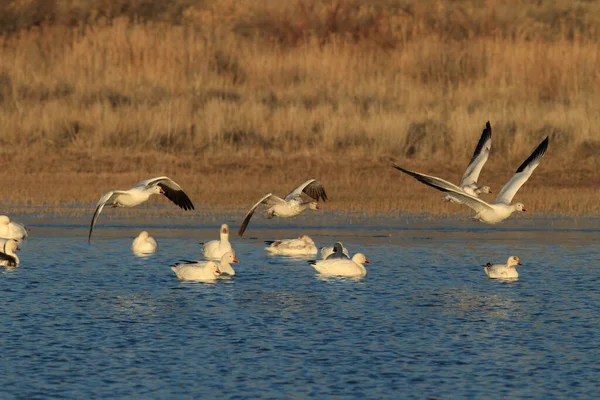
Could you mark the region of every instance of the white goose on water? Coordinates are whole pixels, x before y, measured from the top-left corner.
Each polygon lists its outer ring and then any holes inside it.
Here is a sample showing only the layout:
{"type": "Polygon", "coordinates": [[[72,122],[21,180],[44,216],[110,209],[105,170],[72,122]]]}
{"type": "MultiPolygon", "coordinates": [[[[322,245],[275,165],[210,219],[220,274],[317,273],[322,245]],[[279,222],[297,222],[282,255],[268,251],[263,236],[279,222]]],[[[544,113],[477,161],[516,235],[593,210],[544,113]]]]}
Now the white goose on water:
{"type": "Polygon", "coordinates": [[[214,281],[222,274],[217,264],[213,261],[208,261],[203,263],[193,262],[189,262],[179,263],[170,267],[180,280],[203,281],[214,281]]]}
{"type": "Polygon", "coordinates": [[[272,254],[296,256],[307,255],[315,255],[318,251],[313,240],[308,235],[303,235],[295,239],[290,239],[271,241],[265,241],[269,246],[265,248],[265,249],[272,254]]]}
{"type": "Polygon", "coordinates": [[[155,239],[149,235],[147,231],[142,231],[134,240],[132,244],[132,250],[135,254],[140,255],[145,255],[156,252],[158,245],[155,239]]]}
{"type": "Polygon", "coordinates": [[[330,259],[341,258],[350,259],[349,253],[347,249],[343,245],[341,242],[337,242],[331,247],[325,247],[321,248],[321,257],[324,261],[326,259],[330,259]]]}
{"type": "Polygon", "coordinates": [[[11,267],[17,267],[20,261],[18,256],[16,255],[15,251],[21,250],[20,249],[15,239],[9,239],[4,242],[0,248],[0,266],[11,267]]]}
{"type": "Polygon", "coordinates": [[[236,273],[230,263],[239,263],[239,260],[235,257],[234,253],[230,251],[222,255],[220,261],[216,262],[221,274],[226,274],[233,277],[236,273]]]}
{"type": "MultiPolygon", "coordinates": [[[[478,186],[477,181],[484,165],[488,159],[491,148],[492,140],[492,129],[489,121],[488,121],[485,128],[482,133],[471,159],[461,179],[459,187],[466,193],[476,197],[481,193],[492,194],[490,187],[485,185],[481,186],[478,186]]],[[[450,194],[449,194],[444,197],[444,201],[449,201],[454,203],[458,203],[462,202],[450,194]]]]}
{"type": "Polygon", "coordinates": [[[266,213],[266,218],[270,219],[276,216],[286,218],[296,216],[308,208],[314,210],[319,209],[318,202],[320,200],[326,201],[327,197],[323,185],[315,179],[310,179],[297,187],[293,190],[283,199],[270,193],[261,198],[249,211],[245,217],[238,231],[239,236],[243,235],[256,209],[259,205],[264,204],[269,207],[266,213]],[[308,197],[312,200],[304,200],[303,195],[308,197]]]}
{"type": "Polygon", "coordinates": [[[213,259],[220,259],[226,252],[232,252],[235,256],[235,251],[232,247],[229,241],[229,229],[227,224],[222,224],[220,231],[220,240],[213,240],[203,243],[203,254],[206,258],[213,259]]]}
{"type": "Polygon", "coordinates": [[[321,275],[336,276],[359,277],[363,277],[367,275],[367,271],[363,264],[370,263],[368,259],[366,259],[365,255],[361,253],[357,253],[350,259],[343,258],[322,260],[314,260],[309,262],[321,275]]]}
{"type": "Polygon", "coordinates": [[[28,231],[26,227],[22,224],[17,222],[11,221],[9,217],[5,215],[0,215],[0,238],[8,239],[23,240],[28,237],[28,231]]]}
{"type": "Polygon", "coordinates": [[[90,241],[93,229],[96,221],[105,205],[110,203],[112,207],[135,207],[147,201],[150,196],[154,194],[161,194],[165,196],[175,204],[185,210],[193,210],[194,206],[189,198],[180,186],[175,182],[166,176],[162,176],[142,181],[131,188],[127,190],[114,190],[107,193],[101,197],[98,203],[91,222],[89,232],[88,241],[90,241]]]}
{"type": "Polygon", "coordinates": [[[466,193],[456,185],[439,178],[407,170],[394,164],[395,168],[413,177],[423,183],[444,192],[449,193],[457,198],[464,204],[476,211],[476,215],[471,219],[490,224],[494,224],[502,221],[511,216],[514,211],[527,212],[523,203],[510,204],[513,198],[519,189],[529,178],[539,164],[547,149],[549,139],[547,136],[528,158],[523,162],[514,175],[502,188],[494,202],[490,204],[476,197],[466,193]]]}
{"type": "Polygon", "coordinates": [[[516,269],[516,265],[522,265],[522,264],[518,256],[512,256],[508,258],[508,259],[506,264],[495,264],[487,263],[486,265],[482,265],[486,274],[489,278],[504,279],[513,279],[518,278],[519,275],[516,269]]]}

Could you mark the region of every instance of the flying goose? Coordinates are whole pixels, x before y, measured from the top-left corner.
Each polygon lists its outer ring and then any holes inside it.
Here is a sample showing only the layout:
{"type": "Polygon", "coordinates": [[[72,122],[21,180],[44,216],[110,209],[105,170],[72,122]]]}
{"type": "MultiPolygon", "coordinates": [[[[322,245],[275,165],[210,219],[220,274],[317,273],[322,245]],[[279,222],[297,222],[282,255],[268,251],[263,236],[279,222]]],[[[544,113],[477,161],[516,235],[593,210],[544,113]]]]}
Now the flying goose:
{"type": "Polygon", "coordinates": [[[266,241],[264,242],[270,246],[264,248],[272,254],[287,255],[293,256],[298,255],[315,255],[318,251],[313,240],[306,234],[295,239],[290,239],[271,241],[266,241]]]}
{"type": "Polygon", "coordinates": [[[4,242],[1,248],[0,255],[0,266],[13,267],[18,266],[20,260],[19,259],[15,252],[16,251],[20,250],[20,249],[15,239],[9,239],[4,242]]]}
{"type": "Polygon", "coordinates": [[[148,231],[142,231],[134,240],[132,244],[132,250],[135,254],[140,255],[144,255],[148,254],[153,253],[157,250],[158,246],[156,241],[153,237],[149,236],[148,231]]]}
{"type": "Polygon", "coordinates": [[[98,217],[105,205],[110,203],[113,207],[135,207],[147,201],[150,196],[154,194],[162,194],[182,209],[187,210],[194,210],[194,206],[189,198],[180,186],[176,182],[165,176],[145,180],[139,183],[127,190],[114,190],[107,193],[101,197],[98,203],[91,222],[89,231],[88,242],[90,242],[93,228],[98,217]]]}
{"type": "Polygon", "coordinates": [[[232,247],[229,241],[229,229],[227,224],[222,224],[220,231],[220,240],[213,240],[203,243],[203,254],[206,258],[219,260],[226,252],[232,252],[235,256],[235,251],[232,247]]]}
{"type": "Polygon", "coordinates": [[[178,263],[170,267],[172,269],[180,280],[203,281],[214,281],[222,274],[217,264],[213,261],[208,261],[203,263],[199,263],[195,261],[185,261],[182,263],[178,263]]]}
{"type": "Polygon", "coordinates": [[[486,274],[489,278],[510,279],[518,278],[519,275],[515,267],[518,265],[522,265],[518,256],[512,256],[508,258],[508,259],[506,264],[495,264],[487,263],[486,265],[482,265],[486,274]]]}
{"type": "Polygon", "coordinates": [[[17,222],[11,221],[9,217],[5,215],[0,215],[0,238],[8,239],[23,240],[28,237],[28,229],[22,224],[17,222]]]}
{"type": "MultiPolygon", "coordinates": [[[[478,186],[477,181],[484,165],[488,159],[491,148],[492,140],[492,129],[489,121],[488,121],[485,128],[482,133],[471,159],[461,179],[459,187],[466,193],[476,197],[482,193],[492,193],[490,187],[485,185],[481,186],[478,186]]],[[[450,194],[444,197],[444,200],[456,203],[460,203],[461,202],[450,194]]]]}
{"type": "Polygon", "coordinates": [[[275,216],[284,218],[296,216],[308,208],[314,210],[319,209],[318,202],[320,200],[327,201],[327,196],[324,187],[317,179],[310,179],[297,187],[293,190],[283,199],[270,193],[261,198],[249,211],[245,217],[238,231],[239,236],[243,235],[256,209],[259,205],[264,204],[269,207],[265,215],[269,220],[275,216]],[[314,201],[307,201],[301,196],[304,194],[314,201]]]}
{"type": "Polygon", "coordinates": [[[367,275],[367,271],[363,264],[370,263],[362,253],[357,253],[350,259],[340,259],[314,260],[309,262],[320,274],[324,275],[358,277],[363,277],[367,275]]]}
{"type": "Polygon", "coordinates": [[[523,162],[514,175],[502,188],[494,202],[490,204],[479,198],[466,193],[459,187],[442,179],[408,170],[396,165],[393,167],[413,177],[423,183],[444,192],[448,193],[457,198],[464,204],[476,211],[476,215],[471,219],[490,224],[494,224],[502,221],[508,218],[514,211],[525,212],[527,211],[523,203],[518,203],[511,205],[511,201],[519,189],[529,178],[535,169],[540,163],[548,147],[549,138],[547,136],[538,146],[530,156],[523,162]]]}

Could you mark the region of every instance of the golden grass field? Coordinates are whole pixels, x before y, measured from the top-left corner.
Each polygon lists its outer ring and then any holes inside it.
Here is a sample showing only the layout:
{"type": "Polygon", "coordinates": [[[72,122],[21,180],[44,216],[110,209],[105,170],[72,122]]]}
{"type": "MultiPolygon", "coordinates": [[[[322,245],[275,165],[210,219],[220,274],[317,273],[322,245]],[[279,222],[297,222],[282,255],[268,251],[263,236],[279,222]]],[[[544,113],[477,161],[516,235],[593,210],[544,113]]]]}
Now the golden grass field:
{"type": "Polygon", "coordinates": [[[392,169],[391,162],[458,182],[487,120],[493,127],[492,154],[479,179],[497,191],[543,138],[550,135],[549,150],[539,168],[516,196],[535,212],[582,216],[599,213],[600,122],[600,3],[585,1],[413,1],[391,0],[359,1],[245,1],[223,0],[157,2],[145,1],[0,1],[0,8],[0,178],[4,188],[0,195],[6,214],[17,204],[44,205],[50,209],[74,202],[95,203],[108,189],[127,188],[145,178],[166,174],[181,184],[196,204],[224,208],[246,208],[268,191],[282,195],[303,181],[314,176],[324,183],[330,199],[325,208],[369,213],[408,212],[454,213],[458,207],[440,202],[441,194],[392,169]]]}

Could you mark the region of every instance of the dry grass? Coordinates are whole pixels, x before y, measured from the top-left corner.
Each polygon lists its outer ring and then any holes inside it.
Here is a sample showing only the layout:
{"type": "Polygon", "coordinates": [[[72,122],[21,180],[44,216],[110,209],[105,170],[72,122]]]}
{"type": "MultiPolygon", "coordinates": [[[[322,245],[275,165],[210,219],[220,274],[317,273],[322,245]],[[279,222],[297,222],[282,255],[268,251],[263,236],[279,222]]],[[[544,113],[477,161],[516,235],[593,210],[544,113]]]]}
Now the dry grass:
{"type": "Polygon", "coordinates": [[[197,203],[243,207],[266,191],[284,192],[307,177],[319,177],[326,185],[332,197],[331,208],[364,211],[401,210],[444,213],[457,209],[440,203],[438,194],[389,168],[390,160],[457,181],[486,120],[491,120],[494,131],[493,155],[481,178],[498,189],[524,158],[548,134],[551,138],[549,154],[519,196],[531,209],[567,214],[598,213],[597,195],[600,140],[596,127],[600,125],[600,4],[586,1],[531,2],[509,1],[339,1],[257,2],[224,0],[156,2],[140,1],[54,1],[0,1],[0,178],[13,191],[2,191],[4,201],[57,204],[72,201],[93,202],[108,189],[126,187],[153,174],[168,174],[181,183],[197,203]],[[577,200],[570,190],[577,187],[577,200]]]}

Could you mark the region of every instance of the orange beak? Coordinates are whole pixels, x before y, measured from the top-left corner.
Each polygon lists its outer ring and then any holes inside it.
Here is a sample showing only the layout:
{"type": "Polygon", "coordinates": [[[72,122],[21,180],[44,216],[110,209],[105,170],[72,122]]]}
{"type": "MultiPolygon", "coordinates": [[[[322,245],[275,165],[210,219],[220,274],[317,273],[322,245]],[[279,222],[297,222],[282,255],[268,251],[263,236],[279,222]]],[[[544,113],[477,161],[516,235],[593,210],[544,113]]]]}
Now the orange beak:
{"type": "Polygon", "coordinates": [[[522,212],[527,212],[526,208],[524,208],[523,207],[522,212]]]}
{"type": "Polygon", "coordinates": [[[239,263],[239,260],[238,259],[234,257],[233,262],[235,263],[239,263]]]}
{"type": "Polygon", "coordinates": [[[367,258],[365,261],[366,264],[370,264],[370,262],[367,258]]]}
{"type": "Polygon", "coordinates": [[[217,268],[216,273],[220,275],[221,273],[222,272],[218,269],[217,268]]]}
{"type": "Polygon", "coordinates": [[[158,188],[160,189],[160,194],[165,194],[165,192],[162,188],[158,188]]]}
{"type": "Polygon", "coordinates": [[[320,209],[319,205],[317,203],[316,208],[316,209],[320,209]]]}
{"type": "Polygon", "coordinates": [[[18,246],[17,245],[16,250],[20,250],[20,247],[18,246]]]}

